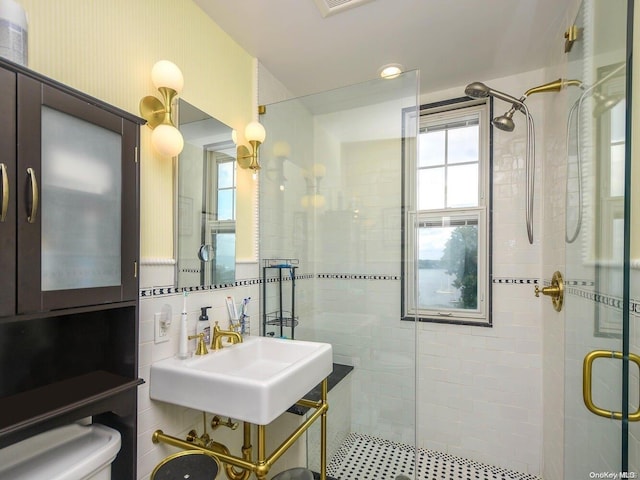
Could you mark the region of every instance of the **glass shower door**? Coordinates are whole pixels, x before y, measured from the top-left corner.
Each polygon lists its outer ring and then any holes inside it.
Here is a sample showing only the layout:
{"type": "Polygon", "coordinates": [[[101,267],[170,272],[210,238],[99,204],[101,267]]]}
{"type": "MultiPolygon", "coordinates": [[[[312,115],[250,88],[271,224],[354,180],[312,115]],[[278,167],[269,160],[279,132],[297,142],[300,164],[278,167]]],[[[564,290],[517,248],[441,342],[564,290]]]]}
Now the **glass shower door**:
{"type": "Polygon", "coordinates": [[[638,405],[638,367],[633,364],[638,348],[629,348],[629,217],[628,209],[630,149],[627,125],[630,96],[627,91],[627,34],[628,6],[626,1],[584,0],[576,21],[579,38],[569,56],[569,78],[581,79],[582,87],[569,93],[566,227],[565,378],[564,479],[610,478],[637,478],[637,448],[629,444],[630,416],[638,405]]]}
{"type": "MultiPolygon", "coordinates": [[[[412,318],[401,318],[401,285],[404,266],[402,171],[407,143],[415,144],[416,128],[408,127],[407,112],[417,112],[418,72],[407,72],[391,80],[380,79],[268,105],[261,121],[269,134],[261,148],[260,193],[260,265],[296,265],[285,270],[282,280],[276,267],[263,275],[268,288],[261,302],[264,335],[290,336],[293,329],[269,329],[270,315],[283,311],[277,293],[282,290],[285,310],[295,291],[295,311],[286,316],[295,327],[295,339],[327,342],[333,345],[334,374],[347,373],[329,392],[328,439],[328,474],[335,478],[357,478],[361,480],[414,477],[416,364],[416,325],[412,318]],[[277,281],[281,289],[271,287],[277,281]]],[[[319,435],[313,426],[307,436],[309,469],[319,470],[319,435]]]]}

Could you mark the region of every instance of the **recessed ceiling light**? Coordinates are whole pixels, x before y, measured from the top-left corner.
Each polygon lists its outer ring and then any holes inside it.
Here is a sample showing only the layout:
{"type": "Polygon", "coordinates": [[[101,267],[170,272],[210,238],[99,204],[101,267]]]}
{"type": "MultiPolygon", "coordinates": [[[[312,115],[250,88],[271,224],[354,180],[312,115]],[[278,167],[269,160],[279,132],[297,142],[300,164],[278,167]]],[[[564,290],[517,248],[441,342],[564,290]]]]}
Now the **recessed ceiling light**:
{"type": "Polygon", "coordinates": [[[383,66],[379,70],[379,74],[381,78],[387,79],[391,79],[395,78],[401,74],[403,70],[402,65],[398,64],[388,64],[383,66]]]}

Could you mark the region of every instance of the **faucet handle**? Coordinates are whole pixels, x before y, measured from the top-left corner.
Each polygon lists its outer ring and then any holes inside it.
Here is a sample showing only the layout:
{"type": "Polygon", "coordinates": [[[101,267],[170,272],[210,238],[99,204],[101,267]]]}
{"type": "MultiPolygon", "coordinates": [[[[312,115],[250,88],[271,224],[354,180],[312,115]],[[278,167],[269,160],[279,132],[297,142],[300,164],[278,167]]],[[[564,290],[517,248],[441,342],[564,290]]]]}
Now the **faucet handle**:
{"type": "Polygon", "coordinates": [[[204,355],[208,353],[208,351],[205,342],[205,333],[200,333],[200,334],[189,336],[188,337],[189,340],[198,338],[196,353],[194,354],[199,355],[204,355]]]}

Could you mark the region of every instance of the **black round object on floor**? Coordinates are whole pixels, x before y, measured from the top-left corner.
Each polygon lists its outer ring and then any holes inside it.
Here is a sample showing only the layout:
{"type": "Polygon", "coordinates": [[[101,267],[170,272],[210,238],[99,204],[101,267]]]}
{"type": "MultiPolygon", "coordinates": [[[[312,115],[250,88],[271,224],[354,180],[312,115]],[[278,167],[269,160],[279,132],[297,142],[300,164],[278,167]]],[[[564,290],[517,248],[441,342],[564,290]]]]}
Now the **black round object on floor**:
{"type": "Polygon", "coordinates": [[[220,463],[215,457],[199,450],[189,450],[176,453],[166,458],[159,464],[155,468],[151,475],[151,480],[212,480],[216,479],[220,470],[220,463]]]}
{"type": "Polygon", "coordinates": [[[293,468],[282,472],[275,476],[272,480],[313,480],[313,473],[305,468],[293,468]]]}

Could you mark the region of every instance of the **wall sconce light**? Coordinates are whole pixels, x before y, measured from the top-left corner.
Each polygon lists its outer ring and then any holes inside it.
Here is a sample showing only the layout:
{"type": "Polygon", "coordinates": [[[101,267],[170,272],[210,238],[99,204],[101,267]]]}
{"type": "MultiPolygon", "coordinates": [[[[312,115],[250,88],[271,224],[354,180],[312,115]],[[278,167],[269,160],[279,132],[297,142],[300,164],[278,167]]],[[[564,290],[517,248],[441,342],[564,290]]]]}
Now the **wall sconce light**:
{"type": "Polygon", "coordinates": [[[307,186],[307,194],[301,198],[301,205],[305,208],[311,207],[316,208],[320,208],[324,207],[326,202],[324,196],[320,191],[320,183],[326,172],[326,168],[324,164],[317,163],[312,166],[311,171],[305,171],[303,175],[307,186]]]}
{"type": "Polygon", "coordinates": [[[289,159],[291,155],[291,147],[285,140],[272,141],[271,155],[268,155],[262,166],[264,172],[264,178],[271,182],[277,183],[280,191],[284,191],[287,178],[285,175],[285,164],[289,159]]]}
{"type": "Polygon", "coordinates": [[[146,96],[140,100],[140,111],[143,118],[147,120],[147,124],[153,131],[151,138],[152,145],[161,155],[172,157],[177,156],[183,149],[184,141],[181,133],[174,124],[172,116],[172,105],[175,98],[182,90],[184,83],[183,75],[179,68],[171,62],[166,60],[161,60],[154,65],[151,72],[152,81],[162,96],[162,101],[153,96],[146,96]]]}
{"type": "MultiPolygon", "coordinates": [[[[250,148],[244,145],[237,145],[237,160],[239,167],[246,168],[256,171],[261,169],[258,158],[258,151],[259,147],[264,141],[266,137],[266,132],[263,126],[259,122],[255,121],[248,124],[245,128],[244,137],[250,143],[250,148]]],[[[237,139],[234,131],[233,139],[237,144],[237,139]]]]}

